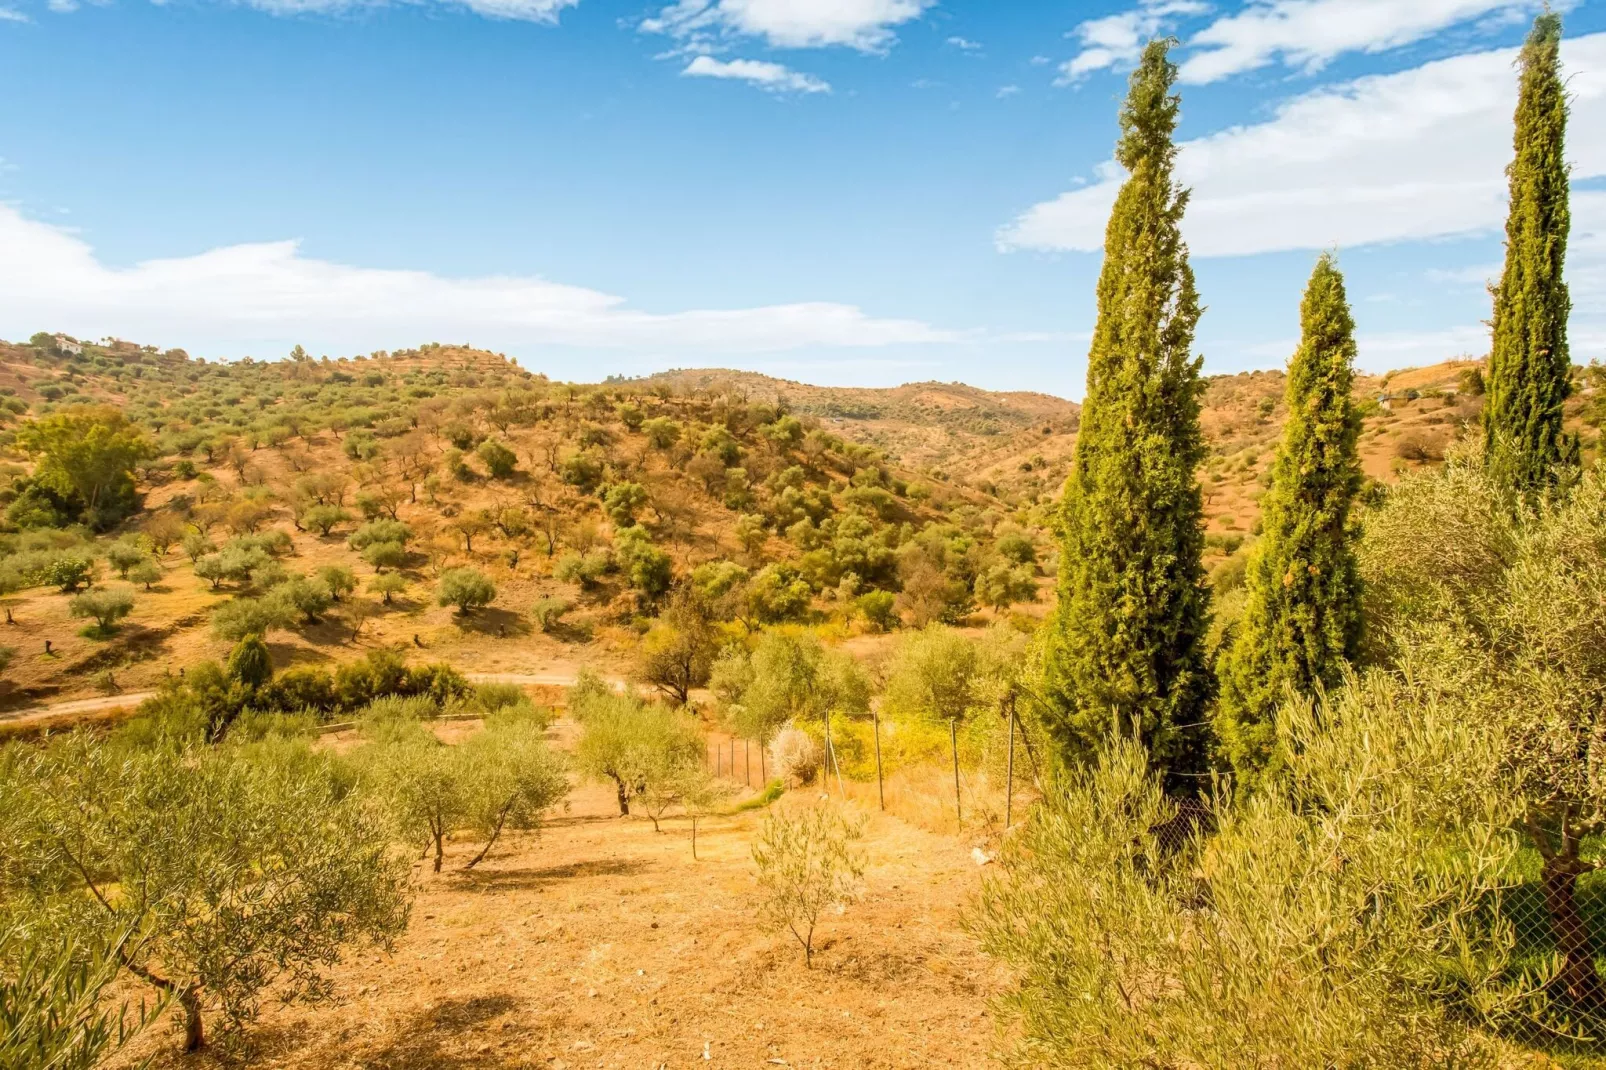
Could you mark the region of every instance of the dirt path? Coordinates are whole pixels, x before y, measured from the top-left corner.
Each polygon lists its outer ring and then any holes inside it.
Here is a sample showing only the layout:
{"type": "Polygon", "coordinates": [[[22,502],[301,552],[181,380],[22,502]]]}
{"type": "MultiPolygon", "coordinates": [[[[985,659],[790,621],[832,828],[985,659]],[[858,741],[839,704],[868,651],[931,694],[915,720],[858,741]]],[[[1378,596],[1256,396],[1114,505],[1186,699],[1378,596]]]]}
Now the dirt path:
{"type": "MultiPolygon", "coordinates": [[[[423,871],[410,929],[392,955],[363,953],[337,971],[334,1001],[317,1007],[273,1008],[253,1032],[255,1050],[246,1065],[284,1070],[403,1070],[694,1066],[882,1068],[984,1067],[993,1034],[983,1001],[998,979],[958,923],[958,909],[978,885],[980,871],[959,843],[872,813],[864,842],[868,863],[865,900],[821,922],[814,968],[806,970],[792,937],[764,932],[757,923],[750,843],[763,815],[752,813],[701,821],[696,861],[684,819],[667,820],[660,835],[646,818],[621,819],[608,789],[582,784],[541,836],[516,835],[470,874],[458,870],[475,846],[456,844],[441,876],[423,871]]],[[[176,1036],[160,1029],[140,1039],[119,1066],[156,1051],[158,1068],[214,1065],[176,1056],[176,1036]]],[[[776,805],[814,805],[818,797],[792,794],[776,805]]]]}

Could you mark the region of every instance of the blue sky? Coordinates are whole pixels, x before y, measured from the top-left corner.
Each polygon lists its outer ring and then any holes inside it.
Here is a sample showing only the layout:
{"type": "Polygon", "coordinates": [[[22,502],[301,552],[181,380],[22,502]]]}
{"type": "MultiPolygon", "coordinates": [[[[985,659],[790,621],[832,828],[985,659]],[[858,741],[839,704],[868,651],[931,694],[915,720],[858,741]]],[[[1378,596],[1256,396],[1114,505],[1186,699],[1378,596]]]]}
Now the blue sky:
{"type": "MultiPolygon", "coordinates": [[[[1152,32],[1176,34],[1183,75],[1183,174],[1197,191],[1187,230],[1207,307],[1198,342],[1210,372],[1280,366],[1296,339],[1298,294],[1318,250],[1338,249],[1360,327],[1362,364],[1378,370],[1484,351],[1485,281],[1498,267],[1514,82],[1510,58],[1537,6],[1524,0],[936,0],[470,0],[0,1],[0,338],[46,329],[130,338],[211,357],[280,356],[296,343],[333,356],[439,340],[483,344],[557,377],[589,379],[674,367],[739,366],[814,382],[869,386],[932,378],[1080,397],[1104,216],[1119,176],[1110,169],[1116,110],[1137,45],[1152,32]]],[[[1606,355],[1606,2],[1571,4],[1565,57],[1573,82],[1575,359],[1606,355]]]]}

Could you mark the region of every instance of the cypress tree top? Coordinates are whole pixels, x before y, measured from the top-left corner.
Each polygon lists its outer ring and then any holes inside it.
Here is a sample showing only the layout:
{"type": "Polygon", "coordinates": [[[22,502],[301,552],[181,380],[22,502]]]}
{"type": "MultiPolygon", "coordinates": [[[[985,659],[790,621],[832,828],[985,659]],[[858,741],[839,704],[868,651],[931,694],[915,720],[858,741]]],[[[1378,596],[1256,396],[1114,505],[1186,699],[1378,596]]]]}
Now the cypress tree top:
{"type": "Polygon", "coordinates": [[[1360,587],[1348,532],[1349,511],[1361,480],[1356,446],[1360,423],[1351,398],[1355,351],[1354,326],[1341,275],[1331,256],[1324,255],[1317,263],[1301,305],[1302,341],[1289,366],[1285,397],[1289,414],[1272,470],[1272,486],[1262,501],[1262,537],[1253,554],[1246,578],[1247,598],[1244,614],[1221,665],[1217,729],[1223,751],[1244,786],[1250,786],[1274,763],[1275,713],[1289,689],[1305,694],[1339,685],[1345,664],[1357,651],[1361,622],[1360,587]]]}
{"type": "Polygon", "coordinates": [[[1189,747],[1176,726],[1200,721],[1210,688],[1201,642],[1207,617],[1202,567],[1201,495],[1193,473],[1204,451],[1198,423],[1201,384],[1191,342],[1201,310],[1179,225],[1189,197],[1173,178],[1178,98],[1171,92],[1177,75],[1164,40],[1147,46],[1123,108],[1117,157],[1130,173],[1110,215],[1097,294],[1098,319],[1089,355],[1088,380],[1075,459],[1063,501],[1059,608],[1046,659],[1049,720],[1067,751],[1081,754],[1105,740],[1112,728],[1140,735],[1158,764],[1198,763],[1203,748],[1189,747]]]}
{"type": "Polygon", "coordinates": [[[1563,273],[1570,222],[1568,169],[1563,157],[1567,107],[1558,54],[1562,27],[1559,15],[1540,15],[1522,51],[1519,100],[1515,116],[1514,159],[1508,170],[1510,199],[1504,272],[1494,288],[1493,332],[1484,416],[1486,452],[1497,473],[1519,489],[1536,490],[1554,481],[1559,465],[1576,459],[1577,443],[1562,431],[1563,404],[1570,391],[1570,354],[1566,335],[1571,302],[1563,273]]]}

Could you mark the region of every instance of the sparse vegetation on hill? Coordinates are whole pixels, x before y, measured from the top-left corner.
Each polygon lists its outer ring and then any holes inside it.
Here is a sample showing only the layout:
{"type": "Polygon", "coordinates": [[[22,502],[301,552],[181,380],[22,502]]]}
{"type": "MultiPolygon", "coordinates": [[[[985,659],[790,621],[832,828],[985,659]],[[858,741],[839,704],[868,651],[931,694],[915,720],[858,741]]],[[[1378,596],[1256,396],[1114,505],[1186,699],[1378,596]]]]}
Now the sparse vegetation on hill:
{"type": "Polygon", "coordinates": [[[1602,754],[1606,724],[1606,469],[1598,462],[1606,370],[1567,364],[1559,22],[1544,14],[1524,52],[1507,271],[1496,295],[1494,356],[1357,378],[1352,315],[1334,258],[1316,262],[1289,371],[1202,378],[1191,340],[1201,309],[1180,233],[1188,195],[1173,179],[1176,69],[1157,40],[1132,78],[1118,157],[1130,173],[1110,219],[1086,405],[944,384],[838,391],[732,372],[680,372],[592,385],[555,383],[484,351],[441,345],[353,358],[219,364],[121,342],[88,344],[46,333],[0,349],[0,603],[15,644],[0,648],[0,1035],[5,1066],[165,1065],[216,1042],[230,1061],[316,1066],[678,1065],[688,1060],[863,1065],[977,1065],[999,1043],[1019,1066],[1432,1066],[1599,1065],[1606,1048],[1602,754]],[[144,993],[183,1037],[126,1040],[144,993]],[[35,701],[102,694],[40,714],[35,701]]]}

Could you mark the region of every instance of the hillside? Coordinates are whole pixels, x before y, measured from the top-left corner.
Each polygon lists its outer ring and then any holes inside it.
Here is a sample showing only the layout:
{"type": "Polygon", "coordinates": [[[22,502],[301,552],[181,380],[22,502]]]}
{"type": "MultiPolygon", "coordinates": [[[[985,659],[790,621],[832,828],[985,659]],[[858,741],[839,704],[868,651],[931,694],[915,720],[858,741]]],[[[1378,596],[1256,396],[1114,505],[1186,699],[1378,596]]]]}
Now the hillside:
{"type": "Polygon", "coordinates": [[[146,442],[124,502],[96,516],[33,480],[25,453],[7,450],[0,503],[15,533],[0,538],[0,580],[9,590],[16,656],[0,693],[0,707],[16,708],[104,689],[147,690],[176,667],[223,655],[253,614],[269,613],[270,648],[278,665],[344,661],[375,645],[408,647],[474,672],[541,672],[584,664],[619,669],[675,582],[692,579],[734,619],[771,624],[814,611],[852,615],[860,595],[884,591],[883,615],[897,591],[915,616],[938,614],[955,593],[948,572],[966,575],[965,600],[1004,516],[997,500],[967,488],[928,483],[869,447],[840,438],[816,420],[726,392],[678,393],[551,383],[491,353],[437,346],[352,360],[212,363],[129,345],[66,347],[0,345],[0,391],[7,391],[7,446],[24,415],[45,418],[106,404],[146,442]],[[87,582],[132,596],[133,611],[113,628],[89,628],[45,576],[58,560],[89,561],[87,582]],[[489,605],[460,613],[437,597],[453,569],[472,569],[495,589],[489,605]],[[147,585],[109,561],[118,545],[148,556],[160,575],[147,585]],[[289,614],[274,609],[286,598],[306,603],[289,614]],[[80,514],[101,532],[73,527],[80,514]]]}
{"type": "Polygon", "coordinates": [[[1081,406],[1053,395],[1030,392],[991,392],[959,383],[921,382],[889,388],[848,388],[822,387],[745,372],[711,369],[665,371],[634,382],[675,391],[732,391],[820,419],[823,426],[882,450],[910,467],[936,473],[973,471],[977,461],[990,456],[1004,443],[1038,435],[1075,434],[1081,406]]]}
{"type": "MultiPolygon", "coordinates": [[[[13,623],[0,643],[18,651],[0,688],[0,709],[153,686],[177,667],[224,655],[240,628],[266,613],[276,664],[340,663],[376,646],[400,646],[480,673],[569,673],[584,663],[623,675],[673,584],[689,581],[745,626],[809,618],[868,641],[895,624],[1043,614],[1050,600],[1055,551],[1047,526],[1074,449],[1079,406],[1044,394],[988,392],[960,384],[916,383],[888,389],[824,388],[728,370],[684,371],[594,385],[555,383],[486,351],[443,345],[349,359],[214,363],[127,343],[91,345],[37,337],[32,344],[0,344],[0,502],[11,534],[0,534],[0,579],[13,623]],[[72,527],[85,503],[62,500],[32,479],[33,460],[15,444],[18,426],[90,405],[111,405],[147,445],[117,503],[92,519],[99,533],[72,527]],[[85,582],[130,598],[128,618],[98,630],[42,574],[47,563],[77,556],[89,562],[85,582]],[[489,604],[464,614],[441,602],[443,576],[466,567],[495,588],[489,604]]],[[[1211,377],[1203,399],[1209,566],[1245,551],[1283,418],[1281,372],[1211,377]]],[[[1471,364],[1453,362],[1359,381],[1365,472],[1380,482],[1439,459],[1451,441],[1476,420],[1482,400],[1464,389],[1471,364]]],[[[1593,445],[1601,411],[1598,372],[1586,372],[1570,405],[1571,420],[1593,445]]]]}

